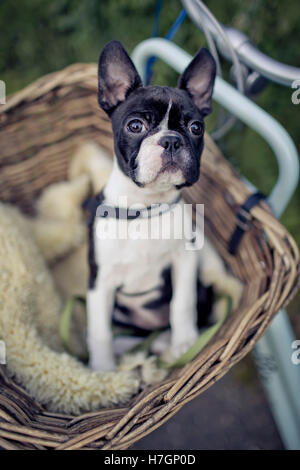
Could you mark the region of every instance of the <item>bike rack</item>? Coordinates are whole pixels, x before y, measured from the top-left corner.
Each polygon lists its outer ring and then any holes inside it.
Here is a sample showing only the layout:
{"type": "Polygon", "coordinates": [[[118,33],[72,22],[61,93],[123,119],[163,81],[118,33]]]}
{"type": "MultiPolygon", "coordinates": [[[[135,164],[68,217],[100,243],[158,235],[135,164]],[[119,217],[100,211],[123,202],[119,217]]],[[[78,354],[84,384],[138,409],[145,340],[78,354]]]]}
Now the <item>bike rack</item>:
{"type": "MultiPolygon", "coordinates": [[[[267,395],[273,416],[285,447],[292,450],[300,449],[300,402],[299,398],[300,382],[300,366],[294,365],[291,360],[292,351],[292,344],[295,339],[294,334],[285,310],[281,310],[276,316],[264,336],[255,347],[255,358],[264,388],[267,395]]],[[[277,161],[279,173],[277,181],[267,200],[275,215],[279,218],[284,211],[297,186],[299,178],[299,163],[297,150],[291,138],[285,129],[270,115],[218,76],[216,79],[213,97],[216,101],[263,137],[273,151],[277,161]]],[[[132,58],[144,82],[147,59],[154,56],[162,60],[179,73],[183,71],[192,59],[192,56],[170,41],[160,38],[144,40],[133,51],[132,58]]]]}

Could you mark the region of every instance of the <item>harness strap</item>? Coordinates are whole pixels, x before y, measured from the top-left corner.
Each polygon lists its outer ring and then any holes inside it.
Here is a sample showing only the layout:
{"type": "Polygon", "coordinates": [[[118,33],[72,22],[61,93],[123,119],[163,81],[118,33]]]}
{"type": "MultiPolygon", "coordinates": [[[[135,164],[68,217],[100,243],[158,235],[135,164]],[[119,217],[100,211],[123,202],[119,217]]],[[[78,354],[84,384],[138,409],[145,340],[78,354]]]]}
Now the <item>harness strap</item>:
{"type": "Polygon", "coordinates": [[[239,245],[245,232],[249,229],[249,223],[252,219],[251,210],[254,207],[262,200],[265,199],[265,195],[260,192],[255,192],[249,196],[243,204],[239,207],[237,214],[236,227],[233,233],[229,242],[229,250],[230,254],[235,255],[237,251],[239,245]]]}
{"type": "Polygon", "coordinates": [[[104,198],[103,192],[102,191],[92,199],[85,200],[83,204],[83,208],[89,212],[89,216],[87,220],[88,236],[88,250],[89,274],[89,288],[91,289],[94,287],[98,272],[98,266],[96,262],[95,252],[94,233],[94,223],[96,215],[97,207],[103,202],[104,198]]]}
{"type": "Polygon", "coordinates": [[[157,203],[150,206],[139,209],[130,208],[124,207],[118,207],[107,205],[102,203],[104,199],[103,193],[102,192],[94,198],[85,201],[83,207],[90,212],[95,214],[95,217],[120,219],[127,220],[134,220],[138,218],[149,218],[161,215],[166,212],[170,211],[181,199],[181,193],[170,203],[157,203]]]}

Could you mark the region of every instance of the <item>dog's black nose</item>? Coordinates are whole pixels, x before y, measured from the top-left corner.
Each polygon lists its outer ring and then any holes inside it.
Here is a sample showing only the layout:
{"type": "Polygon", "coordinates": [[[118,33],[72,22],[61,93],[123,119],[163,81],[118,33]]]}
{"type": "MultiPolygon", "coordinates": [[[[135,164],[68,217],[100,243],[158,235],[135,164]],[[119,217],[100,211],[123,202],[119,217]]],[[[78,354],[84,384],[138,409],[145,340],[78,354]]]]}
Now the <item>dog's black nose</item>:
{"type": "Polygon", "coordinates": [[[170,135],[166,135],[160,139],[158,143],[166,150],[172,154],[174,154],[182,147],[183,143],[181,136],[170,135]]]}

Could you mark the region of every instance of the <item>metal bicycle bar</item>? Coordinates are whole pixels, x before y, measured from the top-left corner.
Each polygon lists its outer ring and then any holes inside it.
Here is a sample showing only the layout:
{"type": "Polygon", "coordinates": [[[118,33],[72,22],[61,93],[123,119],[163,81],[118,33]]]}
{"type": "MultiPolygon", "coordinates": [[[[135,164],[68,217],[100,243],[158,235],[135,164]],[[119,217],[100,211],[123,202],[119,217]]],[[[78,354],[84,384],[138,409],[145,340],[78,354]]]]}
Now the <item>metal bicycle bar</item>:
{"type": "MultiPolygon", "coordinates": [[[[260,373],[264,365],[268,372],[263,374],[263,384],[268,397],[272,412],[285,447],[289,449],[300,449],[300,402],[299,398],[300,382],[300,368],[291,363],[291,345],[295,338],[285,311],[281,311],[277,315],[264,336],[259,342],[256,348],[256,357],[260,373]],[[266,363],[273,366],[266,368],[266,363]]],[[[299,166],[298,155],[295,145],[286,130],[271,116],[219,77],[217,76],[214,91],[213,98],[264,138],[273,150],[278,164],[279,172],[278,179],[268,198],[268,202],[278,218],[282,214],[290,199],[297,185],[299,177],[299,166]]],[[[180,74],[192,59],[190,55],[171,42],[160,38],[145,40],[133,50],[132,58],[143,80],[145,76],[145,66],[149,57],[156,56],[165,62],[180,74]]]]}
{"type": "MultiPolygon", "coordinates": [[[[250,69],[255,70],[265,77],[283,85],[290,86],[296,80],[300,80],[300,68],[281,63],[275,60],[263,53],[253,45],[249,37],[237,29],[221,25],[238,57],[243,64],[247,65],[250,69]]],[[[199,29],[202,29],[202,23],[203,21],[215,39],[219,50],[224,57],[231,60],[231,55],[229,50],[217,31],[215,26],[207,15],[200,10],[195,0],[182,0],[182,3],[189,16],[199,29]]]]}

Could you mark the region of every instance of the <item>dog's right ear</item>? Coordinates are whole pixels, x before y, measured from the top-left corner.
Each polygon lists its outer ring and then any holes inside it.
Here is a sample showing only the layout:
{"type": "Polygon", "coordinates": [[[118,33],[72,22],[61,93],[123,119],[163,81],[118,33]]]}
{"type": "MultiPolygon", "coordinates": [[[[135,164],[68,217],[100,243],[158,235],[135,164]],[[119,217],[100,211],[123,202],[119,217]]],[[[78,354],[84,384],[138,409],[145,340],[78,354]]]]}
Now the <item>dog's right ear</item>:
{"type": "Polygon", "coordinates": [[[118,41],[110,41],[104,48],[99,58],[98,71],[98,101],[101,108],[109,115],[113,112],[118,105],[126,99],[131,92],[137,88],[142,86],[142,81],[132,61],[120,42],[118,41]]]}

